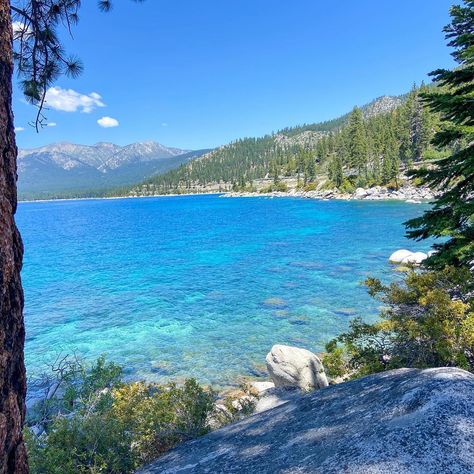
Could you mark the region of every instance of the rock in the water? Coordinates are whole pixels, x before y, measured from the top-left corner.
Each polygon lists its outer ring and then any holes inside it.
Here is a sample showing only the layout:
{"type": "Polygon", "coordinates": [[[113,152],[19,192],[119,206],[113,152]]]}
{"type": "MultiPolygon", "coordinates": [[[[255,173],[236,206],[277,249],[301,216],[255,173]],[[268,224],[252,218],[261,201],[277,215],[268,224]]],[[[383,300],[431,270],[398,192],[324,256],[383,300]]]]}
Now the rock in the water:
{"type": "Polygon", "coordinates": [[[397,264],[402,263],[404,259],[411,256],[414,253],[408,250],[402,249],[391,254],[390,258],[389,256],[389,260],[391,263],[395,263],[397,264]]]}
{"type": "Polygon", "coordinates": [[[389,262],[397,264],[401,263],[404,264],[419,265],[428,258],[427,254],[423,252],[413,252],[403,249],[394,252],[389,258],[389,262]]]}
{"type": "Polygon", "coordinates": [[[430,474],[441,473],[466,474],[474,472],[474,375],[462,370],[453,368],[422,369],[401,369],[378,374],[333,386],[304,395],[268,411],[252,416],[183,445],[160,458],[151,465],[141,470],[140,474],[204,473],[223,474],[238,473],[281,474],[285,473],[364,474],[430,474]]]}
{"type": "Polygon", "coordinates": [[[321,360],[313,353],[305,349],[282,345],[274,345],[266,358],[267,368],[272,379],[276,387],[298,387],[303,390],[311,390],[326,387],[328,386],[328,381],[321,360]]]}
{"type": "Polygon", "coordinates": [[[428,258],[428,254],[421,252],[415,252],[403,259],[402,263],[407,264],[419,265],[425,260],[428,258]]]}

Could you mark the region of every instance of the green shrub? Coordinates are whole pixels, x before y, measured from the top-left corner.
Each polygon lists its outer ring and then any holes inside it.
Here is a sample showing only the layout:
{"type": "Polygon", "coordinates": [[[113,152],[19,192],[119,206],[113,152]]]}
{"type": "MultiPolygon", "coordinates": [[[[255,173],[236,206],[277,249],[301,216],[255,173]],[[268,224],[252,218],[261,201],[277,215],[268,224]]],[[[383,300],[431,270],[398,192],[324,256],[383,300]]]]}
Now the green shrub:
{"type": "Polygon", "coordinates": [[[273,183],[265,187],[260,190],[260,193],[283,192],[287,192],[288,188],[286,184],[286,183],[279,181],[281,182],[273,183]]]}
{"type": "Polygon", "coordinates": [[[325,360],[329,364],[330,370],[339,375],[346,367],[357,376],[403,367],[420,367],[456,366],[474,372],[474,300],[470,290],[473,284],[473,277],[468,269],[448,267],[441,271],[411,271],[406,277],[404,283],[396,283],[386,286],[376,279],[370,279],[366,282],[370,294],[380,299],[385,307],[378,322],[372,324],[364,323],[360,318],[351,321],[350,330],[331,341],[327,348],[329,354],[325,360]]]}
{"type": "Polygon", "coordinates": [[[209,422],[214,409],[215,393],[200,387],[194,379],[186,380],[182,386],[171,383],[165,385],[147,384],[143,382],[126,384],[121,381],[121,368],[100,358],[93,367],[88,368],[77,360],[63,364],[57,394],[34,408],[29,419],[30,426],[42,427],[45,432],[36,436],[31,429],[24,430],[30,461],[30,473],[35,474],[56,474],[129,473],[181,442],[207,433],[210,429],[209,422]]]}
{"type": "Polygon", "coordinates": [[[323,356],[323,364],[326,372],[329,377],[334,378],[342,377],[346,375],[350,370],[348,364],[348,358],[344,347],[338,346],[336,341],[333,340],[326,344],[326,352],[323,356]]]}
{"type": "Polygon", "coordinates": [[[309,183],[304,186],[304,190],[305,192],[312,191],[316,191],[317,189],[317,184],[315,183],[309,183]]]}
{"type": "Polygon", "coordinates": [[[433,161],[445,158],[447,158],[451,153],[449,149],[438,150],[438,149],[431,147],[430,147],[424,151],[423,156],[423,160],[426,161],[433,161]]]}
{"type": "Polygon", "coordinates": [[[398,180],[394,179],[391,179],[386,185],[387,188],[391,190],[395,190],[395,191],[399,189],[400,188],[400,184],[398,180]]]}
{"type": "Polygon", "coordinates": [[[327,180],[323,182],[319,189],[322,191],[331,190],[335,189],[336,187],[335,183],[328,179],[327,180]]]}
{"type": "Polygon", "coordinates": [[[422,186],[423,184],[423,182],[421,178],[417,177],[413,178],[412,178],[410,182],[413,186],[418,187],[422,186]]]}
{"type": "Polygon", "coordinates": [[[339,189],[342,193],[345,193],[350,194],[354,192],[356,188],[354,184],[348,178],[344,178],[342,184],[339,189]]]}

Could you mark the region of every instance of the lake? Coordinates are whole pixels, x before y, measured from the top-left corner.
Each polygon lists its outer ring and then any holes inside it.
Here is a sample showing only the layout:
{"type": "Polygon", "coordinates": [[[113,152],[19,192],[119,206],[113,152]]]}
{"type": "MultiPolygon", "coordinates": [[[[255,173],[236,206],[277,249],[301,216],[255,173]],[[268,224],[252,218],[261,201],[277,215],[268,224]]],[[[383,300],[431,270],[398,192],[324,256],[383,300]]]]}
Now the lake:
{"type": "Polygon", "coordinates": [[[102,354],[123,365],[129,378],[158,381],[194,376],[201,382],[224,386],[235,382],[240,375],[256,375],[261,372],[266,354],[274,343],[294,344],[317,352],[323,350],[325,342],[346,329],[351,318],[358,316],[373,321],[380,303],[369,298],[361,282],[369,275],[390,279],[400,277],[388,263],[388,257],[395,249],[428,250],[428,244],[412,242],[405,238],[403,222],[421,213],[426,206],[399,202],[323,201],[286,198],[223,198],[207,195],[110,200],[81,200],[20,203],[17,219],[25,244],[23,279],[25,291],[26,361],[29,377],[38,374],[59,354],[76,353],[92,361],[102,354]]]}

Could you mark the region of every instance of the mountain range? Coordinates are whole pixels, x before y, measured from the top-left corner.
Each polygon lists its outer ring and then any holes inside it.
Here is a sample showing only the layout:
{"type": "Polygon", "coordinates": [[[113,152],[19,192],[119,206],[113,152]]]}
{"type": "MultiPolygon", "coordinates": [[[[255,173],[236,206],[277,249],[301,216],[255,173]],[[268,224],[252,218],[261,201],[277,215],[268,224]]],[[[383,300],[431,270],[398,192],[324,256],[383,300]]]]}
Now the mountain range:
{"type": "Polygon", "coordinates": [[[20,198],[32,198],[91,193],[101,190],[133,184],[178,166],[209,151],[205,150],[192,151],[169,147],[152,141],[146,141],[123,146],[103,142],[90,146],[61,142],[33,149],[20,149],[18,155],[18,186],[20,198]]]}
{"type": "MultiPolygon", "coordinates": [[[[187,150],[165,146],[153,141],[133,143],[125,146],[102,142],[91,146],[61,142],[33,149],[18,150],[19,199],[30,199],[64,197],[79,197],[113,195],[135,195],[152,194],[176,190],[183,182],[197,179],[202,183],[223,181],[229,183],[236,181],[243,172],[251,179],[265,176],[268,172],[268,163],[275,150],[287,152],[296,147],[312,148],[324,137],[333,131],[340,129],[348,121],[349,113],[338,118],[324,122],[286,128],[276,133],[259,138],[247,138],[210,150],[187,150]]],[[[361,107],[365,119],[386,113],[401,105],[405,97],[383,96],[361,107]]]]}

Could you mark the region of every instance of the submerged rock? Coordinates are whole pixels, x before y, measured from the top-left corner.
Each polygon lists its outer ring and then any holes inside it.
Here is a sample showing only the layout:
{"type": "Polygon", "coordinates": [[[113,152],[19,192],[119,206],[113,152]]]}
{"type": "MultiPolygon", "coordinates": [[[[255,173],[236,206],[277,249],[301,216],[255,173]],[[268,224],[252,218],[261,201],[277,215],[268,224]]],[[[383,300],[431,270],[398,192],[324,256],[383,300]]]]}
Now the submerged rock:
{"type": "Polygon", "coordinates": [[[328,381],[321,360],[314,354],[308,350],[290,346],[280,345],[274,345],[266,358],[267,368],[272,379],[276,387],[297,387],[303,390],[312,390],[328,386],[328,381]]]}
{"type": "Polygon", "coordinates": [[[191,442],[182,445],[141,470],[139,474],[206,473],[221,474],[238,473],[281,474],[286,473],[365,474],[474,473],[474,375],[462,370],[453,368],[424,369],[401,369],[378,374],[333,386],[296,398],[273,409],[252,416],[191,442]]]}
{"type": "Polygon", "coordinates": [[[270,297],[272,298],[267,298],[263,303],[264,305],[272,307],[283,308],[287,306],[288,305],[286,301],[281,298],[277,297],[270,297]]]}

